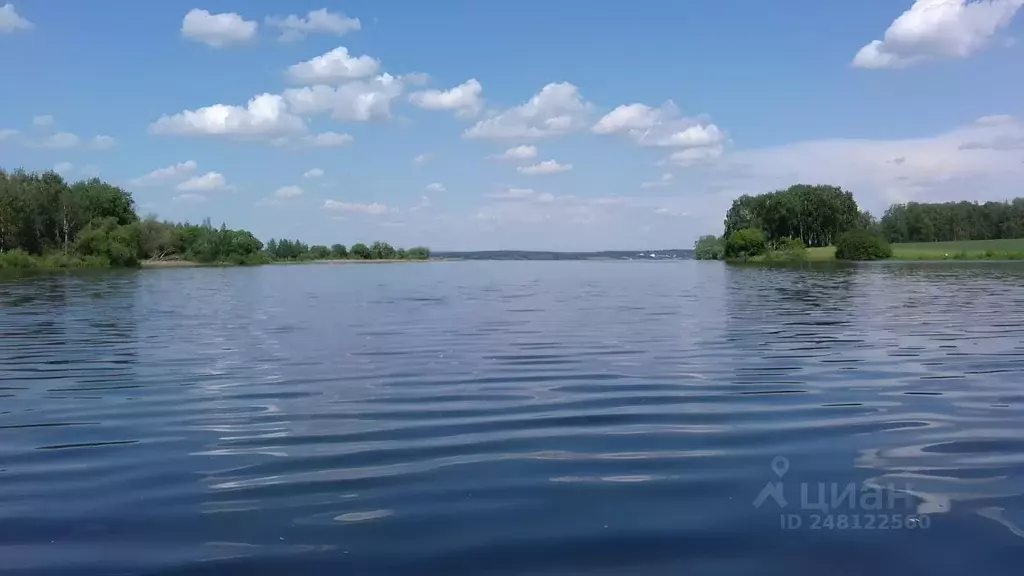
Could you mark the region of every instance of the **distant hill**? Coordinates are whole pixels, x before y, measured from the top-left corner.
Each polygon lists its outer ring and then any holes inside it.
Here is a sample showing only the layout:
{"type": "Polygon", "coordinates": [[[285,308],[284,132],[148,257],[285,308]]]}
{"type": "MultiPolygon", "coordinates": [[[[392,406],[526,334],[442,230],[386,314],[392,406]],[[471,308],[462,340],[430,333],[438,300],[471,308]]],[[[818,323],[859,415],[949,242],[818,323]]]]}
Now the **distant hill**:
{"type": "Polygon", "coordinates": [[[671,260],[694,259],[693,249],[670,249],[668,250],[654,250],[578,252],[530,251],[510,250],[433,252],[432,257],[456,260],[671,260]]]}

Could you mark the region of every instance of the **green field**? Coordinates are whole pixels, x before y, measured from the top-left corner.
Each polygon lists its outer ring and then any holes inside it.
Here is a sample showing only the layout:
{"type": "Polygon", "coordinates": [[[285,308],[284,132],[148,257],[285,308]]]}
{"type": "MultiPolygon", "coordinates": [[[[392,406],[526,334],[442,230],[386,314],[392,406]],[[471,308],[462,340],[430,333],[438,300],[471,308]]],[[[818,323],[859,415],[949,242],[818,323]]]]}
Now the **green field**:
{"type": "Polygon", "coordinates": [[[904,260],[976,259],[1024,259],[1024,239],[1001,239],[999,240],[987,240],[917,243],[893,244],[893,258],[904,260]]]}
{"type": "MultiPolygon", "coordinates": [[[[1024,260],[1024,239],[1003,239],[1001,240],[989,240],[893,244],[893,259],[898,260],[1024,260]]],[[[807,248],[805,261],[814,262],[835,261],[835,246],[807,248]]],[[[764,261],[765,257],[755,257],[748,261],[752,262],[764,261]]]]}

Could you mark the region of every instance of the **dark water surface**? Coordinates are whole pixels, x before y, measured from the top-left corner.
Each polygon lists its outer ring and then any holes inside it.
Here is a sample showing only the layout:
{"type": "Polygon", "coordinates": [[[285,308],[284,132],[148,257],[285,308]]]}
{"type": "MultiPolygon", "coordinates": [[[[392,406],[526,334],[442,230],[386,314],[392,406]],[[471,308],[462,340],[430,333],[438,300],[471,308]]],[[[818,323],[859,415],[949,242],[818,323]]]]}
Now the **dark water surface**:
{"type": "Polygon", "coordinates": [[[475,262],[377,266],[331,265],[177,270],[0,279],[0,571],[16,574],[715,574],[1020,574],[1024,559],[1024,266],[1008,264],[884,264],[829,271],[766,270],[692,262],[475,262]]]}

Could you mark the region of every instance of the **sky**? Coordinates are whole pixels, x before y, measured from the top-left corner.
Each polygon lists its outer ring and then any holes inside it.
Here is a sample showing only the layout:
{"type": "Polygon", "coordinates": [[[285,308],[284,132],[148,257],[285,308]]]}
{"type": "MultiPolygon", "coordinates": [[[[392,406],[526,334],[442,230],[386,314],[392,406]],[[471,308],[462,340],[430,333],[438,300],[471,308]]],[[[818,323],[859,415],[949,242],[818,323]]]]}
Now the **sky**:
{"type": "Polygon", "coordinates": [[[250,230],[262,239],[286,237],[321,244],[385,241],[400,246],[426,245],[436,250],[528,249],[577,250],[687,248],[702,234],[720,234],[725,212],[734,198],[803,183],[841,185],[877,217],[896,201],[1007,200],[1023,193],[1024,171],[1024,0],[861,0],[841,3],[816,0],[635,0],[629,3],[564,0],[393,2],[370,1],[168,0],[157,2],[0,0],[0,55],[5,63],[0,116],[0,168],[57,171],[72,181],[96,176],[130,191],[142,212],[177,221],[211,221],[250,230]]]}

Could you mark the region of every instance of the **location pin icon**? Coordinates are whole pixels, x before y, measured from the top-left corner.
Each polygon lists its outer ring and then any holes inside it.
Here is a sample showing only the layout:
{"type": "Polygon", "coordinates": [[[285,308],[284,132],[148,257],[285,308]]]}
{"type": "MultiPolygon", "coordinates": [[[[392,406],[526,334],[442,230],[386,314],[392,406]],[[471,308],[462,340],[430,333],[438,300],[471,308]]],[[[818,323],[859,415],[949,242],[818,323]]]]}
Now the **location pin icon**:
{"type": "Polygon", "coordinates": [[[780,479],[787,473],[790,467],[789,461],[786,457],[780,456],[776,456],[771,463],[771,467],[780,479]]]}

